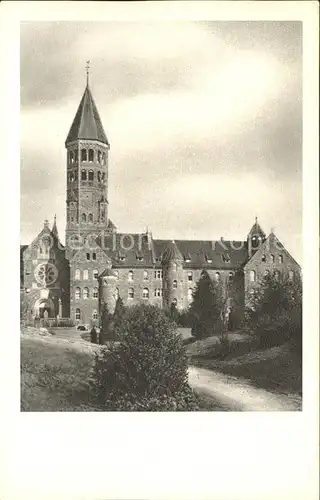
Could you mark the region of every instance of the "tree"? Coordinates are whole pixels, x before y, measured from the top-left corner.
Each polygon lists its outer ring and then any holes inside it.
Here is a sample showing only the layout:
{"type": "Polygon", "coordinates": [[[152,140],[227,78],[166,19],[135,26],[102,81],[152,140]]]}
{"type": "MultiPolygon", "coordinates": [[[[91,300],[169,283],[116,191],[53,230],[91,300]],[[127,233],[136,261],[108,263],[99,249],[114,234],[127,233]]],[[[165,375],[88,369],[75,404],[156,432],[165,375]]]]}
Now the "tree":
{"type": "Polygon", "coordinates": [[[120,296],[118,297],[115,308],[113,316],[113,322],[114,326],[115,338],[120,339],[125,319],[126,308],[125,307],[123,301],[120,296]]]}
{"type": "Polygon", "coordinates": [[[192,335],[199,338],[204,338],[212,335],[214,330],[221,322],[221,312],[223,307],[221,290],[219,288],[212,280],[207,272],[208,271],[202,271],[200,279],[197,284],[195,291],[193,293],[193,300],[190,307],[190,313],[192,320],[192,335]]]}
{"type": "Polygon", "coordinates": [[[248,326],[259,336],[261,346],[266,347],[270,347],[274,345],[280,345],[289,340],[300,351],[302,347],[302,289],[300,280],[294,283],[287,281],[280,281],[271,276],[266,276],[261,281],[258,288],[254,290],[250,302],[250,310],[247,319],[248,326]]]}
{"type": "Polygon", "coordinates": [[[92,394],[101,406],[113,411],[122,410],[150,411],[163,410],[170,410],[182,408],[186,397],[190,399],[191,391],[187,383],[187,357],[181,336],[177,333],[175,325],[160,308],[149,305],[130,306],[126,311],[123,329],[122,341],[113,343],[106,349],[97,354],[92,376],[92,394]]]}

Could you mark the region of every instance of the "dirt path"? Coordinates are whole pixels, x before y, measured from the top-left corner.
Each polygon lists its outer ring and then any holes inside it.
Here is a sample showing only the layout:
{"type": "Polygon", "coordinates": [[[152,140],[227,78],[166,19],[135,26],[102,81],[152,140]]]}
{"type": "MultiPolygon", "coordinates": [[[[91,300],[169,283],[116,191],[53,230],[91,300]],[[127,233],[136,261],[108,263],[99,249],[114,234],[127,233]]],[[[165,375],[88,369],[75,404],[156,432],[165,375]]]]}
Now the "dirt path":
{"type": "Polygon", "coordinates": [[[300,401],[285,395],[277,395],[266,390],[253,387],[250,383],[240,379],[202,368],[191,366],[189,368],[189,383],[196,392],[211,396],[222,403],[228,406],[230,410],[237,411],[292,411],[300,409],[300,401]]]}

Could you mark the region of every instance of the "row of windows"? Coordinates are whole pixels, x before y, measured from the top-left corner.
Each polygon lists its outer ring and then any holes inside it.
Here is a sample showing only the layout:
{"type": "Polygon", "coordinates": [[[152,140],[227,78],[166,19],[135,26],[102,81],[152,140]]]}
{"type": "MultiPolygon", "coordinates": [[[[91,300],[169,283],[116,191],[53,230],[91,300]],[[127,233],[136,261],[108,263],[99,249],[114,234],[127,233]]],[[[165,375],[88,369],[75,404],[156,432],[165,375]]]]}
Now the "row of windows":
{"type": "MultiPolygon", "coordinates": [[[[81,172],[81,181],[89,181],[93,182],[95,178],[95,173],[92,169],[88,170],[86,169],[82,169],[81,172]]],[[[76,170],[68,173],[68,180],[71,182],[77,182],[78,180],[78,173],[76,170]]],[[[96,175],[98,183],[104,183],[105,181],[105,173],[100,171],[98,171],[96,175]]]]}
{"type": "MultiPolygon", "coordinates": [[[[75,318],[76,320],[80,320],[81,318],[81,309],[79,308],[77,308],[75,312],[75,318]]],[[[97,320],[98,318],[98,314],[97,310],[93,310],[92,315],[92,319],[93,319],[97,320]]]]}
{"type": "MultiPolygon", "coordinates": [[[[88,280],[89,278],[89,272],[86,268],[82,273],[82,279],[84,280],[88,280]]],[[[75,276],[74,276],[76,280],[80,280],[81,278],[81,271],[80,269],[76,269],[75,272],[75,276]]],[[[97,279],[99,274],[98,270],[96,269],[94,269],[92,273],[92,279],[97,279]]]]}
{"type": "MultiPolygon", "coordinates": [[[[283,257],[282,255],[278,255],[278,263],[282,264],[283,262],[283,257]]],[[[275,263],[276,260],[274,254],[273,256],[271,253],[270,258],[271,263],[275,263]]],[[[263,254],[261,259],[263,263],[264,262],[267,262],[267,258],[265,254],[263,254]]]]}
{"type": "Polygon", "coordinates": [[[83,290],[82,291],[80,287],[77,287],[75,290],[75,298],[76,300],[80,300],[81,298],[85,299],[94,298],[94,299],[98,298],[98,288],[96,287],[91,290],[91,293],[88,287],[83,288],[83,290]]]}
{"type": "MultiPolygon", "coordinates": [[[[250,277],[250,281],[252,282],[256,282],[257,278],[257,274],[256,271],[252,270],[251,270],[249,275],[250,277]]],[[[276,280],[280,280],[281,275],[280,272],[281,271],[275,270],[273,274],[273,275],[276,280]]],[[[294,280],[294,272],[290,270],[288,273],[288,278],[290,282],[293,282],[294,280]]],[[[270,271],[266,270],[264,273],[264,276],[270,276],[270,271]]]]}
{"type": "MultiPolygon", "coordinates": [[[[81,161],[87,161],[92,162],[96,161],[102,165],[106,164],[105,163],[106,158],[106,154],[103,152],[99,150],[96,153],[96,155],[94,150],[90,148],[91,149],[82,148],[80,152],[80,155],[81,161]]],[[[74,164],[72,163],[78,162],[78,150],[76,149],[73,151],[69,151],[69,163],[74,164]]]]}

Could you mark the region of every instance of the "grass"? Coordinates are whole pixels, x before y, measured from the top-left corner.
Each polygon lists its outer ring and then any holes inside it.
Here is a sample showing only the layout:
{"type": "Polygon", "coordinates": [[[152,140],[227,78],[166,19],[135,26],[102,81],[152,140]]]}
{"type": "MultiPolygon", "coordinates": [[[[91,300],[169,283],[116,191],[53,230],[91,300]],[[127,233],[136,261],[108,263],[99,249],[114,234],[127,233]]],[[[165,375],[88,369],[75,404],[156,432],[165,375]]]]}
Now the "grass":
{"type": "Polygon", "coordinates": [[[221,373],[250,381],[254,386],[281,394],[285,394],[302,395],[302,373],[301,358],[288,345],[262,350],[256,350],[239,356],[223,359],[213,359],[202,357],[195,357],[191,360],[194,365],[220,372],[221,373]]]}
{"type": "MultiPolygon", "coordinates": [[[[94,360],[94,353],[102,347],[84,341],[73,341],[56,338],[52,335],[48,334],[39,335],[35,329],[28,329],[27,333],[21,335],[21,410],[34,412],[49,411],[81,411],[102,411],[90,404],[88,379],[94,360]]],[[[220,404],[210,398],[195,395],[200,411],[212,411],[225,410],[220,404]]]]}

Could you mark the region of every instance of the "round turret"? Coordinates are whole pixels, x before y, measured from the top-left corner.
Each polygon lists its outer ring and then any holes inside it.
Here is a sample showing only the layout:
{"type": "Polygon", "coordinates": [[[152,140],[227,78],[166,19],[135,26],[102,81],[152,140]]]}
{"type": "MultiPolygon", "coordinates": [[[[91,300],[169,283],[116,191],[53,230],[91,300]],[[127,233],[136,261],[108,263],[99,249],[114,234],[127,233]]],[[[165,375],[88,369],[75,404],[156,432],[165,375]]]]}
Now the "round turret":
{"type": "Polygon", "coordinates": [[[169,310],[173,305],[180,309],[184,295],[182,286],[183,282],[183,257],[176,243],[172,241],[165,250],[162,256],[163,280],[163,308],[169,310]]]}

